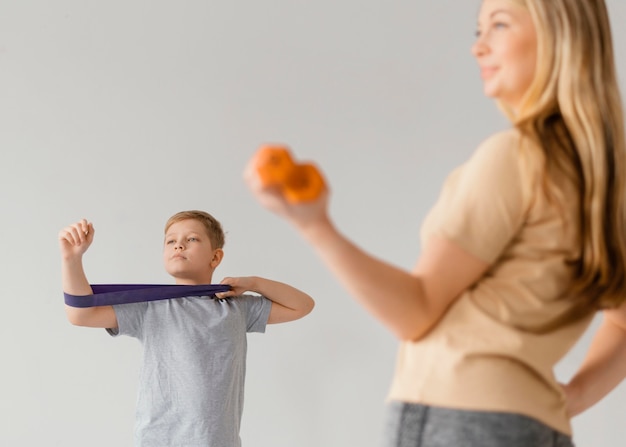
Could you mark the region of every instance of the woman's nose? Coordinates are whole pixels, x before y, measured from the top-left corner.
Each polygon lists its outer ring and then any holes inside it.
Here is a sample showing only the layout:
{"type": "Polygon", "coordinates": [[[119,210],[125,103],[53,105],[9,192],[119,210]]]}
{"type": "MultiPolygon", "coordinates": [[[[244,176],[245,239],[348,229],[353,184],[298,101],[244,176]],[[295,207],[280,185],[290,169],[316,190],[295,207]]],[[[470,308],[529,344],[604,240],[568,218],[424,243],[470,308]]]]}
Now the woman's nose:
{"type": "Polygon", "coordinates": [[[488,52],[488,48],[484,37],[480,36],[478,36],[475,41],[471,47],[471,52],[473,56],[477,58],[484,55],[488,52]]]}

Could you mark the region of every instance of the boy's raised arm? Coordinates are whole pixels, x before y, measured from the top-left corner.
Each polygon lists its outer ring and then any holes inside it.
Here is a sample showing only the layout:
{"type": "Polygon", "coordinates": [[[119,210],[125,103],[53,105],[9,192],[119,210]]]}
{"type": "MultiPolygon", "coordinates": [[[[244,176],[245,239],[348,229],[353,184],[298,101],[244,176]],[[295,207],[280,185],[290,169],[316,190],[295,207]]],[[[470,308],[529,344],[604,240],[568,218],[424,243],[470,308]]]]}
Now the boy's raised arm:
{"type": "MultiPolygon", "coordinates": [[[[78,296],[85,295],[91,295],[93,292],[84,272],[82,257],[93,241],[95,231],[92,223],[84,219],[61,230],[58,236],[62,260],[62,286],[65,293],[78,296]]],[[[77,308],[65,305],[68,320],[74,325],[105,328],[117,328],[117,320],[112,306],[106,306],[86,308],[77,308]]]]}
{"type": "Polygon", "coordinates": [[[309,295],[290,285],[283,283],[259,277],[227,277],[222,280],[221,284],[226,284],[231,286],[233,290],[217,294],[218,299],[230,296],[236,296],[248,291],[259,293],[273,302],[268,320],[268,324],[274,324],[287,322],[299,319],[311,312],[315,304],[313,299],[309,295]]]}

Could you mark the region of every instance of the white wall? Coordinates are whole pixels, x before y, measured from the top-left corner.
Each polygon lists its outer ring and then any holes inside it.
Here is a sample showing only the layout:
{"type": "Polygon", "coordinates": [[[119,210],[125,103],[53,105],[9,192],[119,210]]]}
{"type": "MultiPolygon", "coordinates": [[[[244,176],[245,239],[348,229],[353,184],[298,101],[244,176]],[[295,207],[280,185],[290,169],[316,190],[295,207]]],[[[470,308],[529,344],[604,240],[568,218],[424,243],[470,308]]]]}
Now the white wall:
{"type": "MultiPolygon", "coordinates": [[[[322,166],[332,186],[332,212],[340,228],[368,251],[409,269],[419,254],[418,228],[448,171],[466,158],[483,138],[507,125],[491,101],[483,98],[476,66],[469,53],[479,1],[440,0],[427,2],[356,0],[179,1],[3,0],[0,4],[0,181],[3,322],[0,326],[0,446],[130,446],[140,348],[133,339],[112,339],[100,330],[71,327],[64,317],[56,232],[83,216],[95,221],[97,238],[84,260],[90,282],[170,282],[162,268],[160,254],[163,222],[175,211],[202,208],[220,217],[227,231],[227,257],[215,277],[256,274],[289,282],[311,293],[318,300],[315,312],[300,322],[270,327],[265,335],[251,335],[243,437],[246,447],[375,446],[381,434],[383,403],[392,372],[396,342],[377,322],[356,305],[289,226],[257,205],[241,181],[241,170],[260,143],[288,142],[302,159],[313,159],[322,166]]],[[[574,422],[578,447],[622,447],[626,429],[622,421],[626,388],[622,388],[574,422]]],[[[622,86],[626,86],[626,5],[620,0],[610,0],[622,86]]],[[[583,356],[587,337],[559,367],[558,374],[566,380],[583,356]]]]}

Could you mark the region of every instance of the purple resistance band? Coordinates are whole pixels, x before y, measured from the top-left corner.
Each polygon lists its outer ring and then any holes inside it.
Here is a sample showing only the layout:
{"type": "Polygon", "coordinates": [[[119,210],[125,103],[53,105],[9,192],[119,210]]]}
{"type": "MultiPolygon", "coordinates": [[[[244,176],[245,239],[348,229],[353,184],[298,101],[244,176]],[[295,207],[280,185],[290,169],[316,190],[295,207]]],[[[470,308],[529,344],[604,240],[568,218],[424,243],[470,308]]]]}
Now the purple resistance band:
{"type": "Polygon", "coordinates": [[[231,290],[231,286],[217,284],[195,285],[169,285],[147,284],[97,284],[91,286],[93,293],[92,295],[79,296],[64,293],[65,302],[68,306],[80,308],[133,303],[161,300],[175,298],[194,296],[208,296],[215,297],[215,293],[225,292],[231,290]]]}

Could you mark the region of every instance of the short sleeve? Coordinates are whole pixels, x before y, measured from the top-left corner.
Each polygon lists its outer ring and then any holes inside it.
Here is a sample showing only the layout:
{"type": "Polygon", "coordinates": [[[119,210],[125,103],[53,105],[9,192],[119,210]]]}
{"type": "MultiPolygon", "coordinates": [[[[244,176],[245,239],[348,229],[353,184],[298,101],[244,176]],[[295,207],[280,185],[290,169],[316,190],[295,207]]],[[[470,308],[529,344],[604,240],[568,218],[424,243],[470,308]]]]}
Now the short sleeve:
{"type": "Polygon", "coordinates": [[[138,303],[114,305],[113,307],[115,312],[118,324],[118,329],[106,329],[111,336],[125,335],[136,338],[141,339],[143,332],[143,319],[148,305],[147,301],[138,303]]]}
{"type": "Polygon", "coordinates": [[[237,298],[238,303],[243,306],[246,320],[246,331],[249,332],[266,332],[265,331],[271,308],[271,301],[263,296],[257,295],[243,295],[237,298]]]}
{"type": "Polygon", "coordinates": [[[482,143],[471,158],[447,181],[436,207],[436,212],[431,225],[432,233],[443,237],[457,244],[466,251],[483,260],[490,263],[496,260],[515,236],[523,224],[528,207],[520,160],[520,137],[514,130],[497,134],[482,143]]]}

